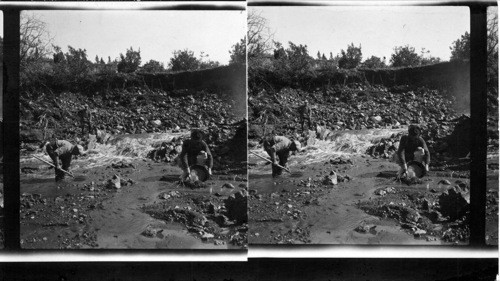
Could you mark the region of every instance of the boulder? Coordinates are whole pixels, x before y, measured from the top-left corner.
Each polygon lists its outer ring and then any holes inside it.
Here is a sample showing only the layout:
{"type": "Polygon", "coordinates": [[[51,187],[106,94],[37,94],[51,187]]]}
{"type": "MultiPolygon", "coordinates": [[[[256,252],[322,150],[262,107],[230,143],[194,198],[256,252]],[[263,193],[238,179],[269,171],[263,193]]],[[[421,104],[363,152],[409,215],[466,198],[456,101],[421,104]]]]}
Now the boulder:
{"type": "Polygon", "coordinates": [[[247,213],[247,196],[244,192],[240,191],[230,196],[224,200],[224,205],[226,209],[226,215],[230,220],[234,220],[238,223],[242,224],[248,222],[247,213]]]}
{"type": "Polygon", "coordinates": [[[380,116],[373,116],[370,118],[373,122],[378,123],[382,121],[382,117],[380,116]]]}
{"type": "Polygon", "coordinates": [[[463,216],[468,209],[469,205],[464,197],[460,192],[456,192],[454,188],[450,188],[445,192],[438,197],[438,201],[440,206],[439,212],[444,216],[449,217],[452,222],[453,221],[463,216]]]}
{"type": "Polygon", "coordinates": [[[155,126],[158,127],[163,123],[159,120],[154,120],[150,122],[155,126]]]}
{"type": "Polygon", "coordinates": [[[113,178],[108,180],[107,185],[108,188],[119,189],[121,188],[121,180],[119,176],[118,175],[114,175],[113,178]]]}

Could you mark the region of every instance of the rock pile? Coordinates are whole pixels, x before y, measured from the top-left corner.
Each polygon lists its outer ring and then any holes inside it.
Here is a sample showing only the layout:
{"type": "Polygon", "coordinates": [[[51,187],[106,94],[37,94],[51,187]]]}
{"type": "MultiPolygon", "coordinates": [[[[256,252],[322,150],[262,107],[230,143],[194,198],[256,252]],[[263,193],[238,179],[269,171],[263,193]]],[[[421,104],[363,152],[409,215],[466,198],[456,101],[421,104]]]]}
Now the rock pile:
{"type": "Polygon", "coordinates": [[[88,96],[75,93],[66,93],[55,96],[42,93],[34,94],[22,93],[20,99],[20,126],[22,142],[41,142],[44,134],[37,130],[54,130],[59,137],[67,139],[74,139],[81,133],[81,125],[78,111],[82,109],[84,104],[88,104],[93,114],[92,125],[96,128],[114,134],[132,134],[162,132],[168,129],[175,129],[199,127],[218,126],[235,123],[243,117],[236,114],[234,108],[235,101],[229,97],[229,92],[211,92],[204,90],[178,90],[170,92],[133,87],[125,90],[107,90],[88,96]]]}
{"type": "Polygon", "coordinates": [[[250,137],[259,138],[263,134],[259,130],[264,124],[271,125],[273,130],[279,134],[292,135],[300,132],[300,117],[297,108],[302,105],[304,100],[309,100],[312,110],[313,122],[319,125],[323,125],[332,130],[353,130],[389,127],[397,127],[414,123],[442,123],[454,119],[458,116],[453,108],[453,101],[437,90],[428,89],[424,87],[396,86],[388,88],[383,86],[359,84],[351,84],[347,86],[334,85],[334,87],[319,89],[309,92],[298,89],[285,88],[276,93],[270,93],[265,90],[249,93],[249,119],[251,126],[250,137]]]}

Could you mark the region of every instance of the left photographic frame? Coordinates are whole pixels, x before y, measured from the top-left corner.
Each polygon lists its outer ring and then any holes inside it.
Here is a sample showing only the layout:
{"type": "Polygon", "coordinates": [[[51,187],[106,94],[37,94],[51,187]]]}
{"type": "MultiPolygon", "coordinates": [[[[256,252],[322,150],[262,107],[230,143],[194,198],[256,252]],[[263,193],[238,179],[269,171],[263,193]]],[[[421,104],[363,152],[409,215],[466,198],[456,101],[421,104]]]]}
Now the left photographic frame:
{"type": "Polygon", "coordinates": [[[3,132],[3,88],[4,81],[3,76],[4,72],[3,61],[3,12],[0,11],[0,73],[1,71],[0,78],[0,138],[0,157],[1,161],[0,172],[0,249],[4,249],[4,198],[3,193],[4,195],[3,166],[3,132]]]}
{"type": "Polygon", "coordinates": [[[32,11],[20,13],[20,93],[19,98],[20,162],[20,247],[24,249],[190,249],[236,250],[247,247],[246,96],[246,56],[245,52],[246,12],[241,10],[89,11],[32,11]]]}

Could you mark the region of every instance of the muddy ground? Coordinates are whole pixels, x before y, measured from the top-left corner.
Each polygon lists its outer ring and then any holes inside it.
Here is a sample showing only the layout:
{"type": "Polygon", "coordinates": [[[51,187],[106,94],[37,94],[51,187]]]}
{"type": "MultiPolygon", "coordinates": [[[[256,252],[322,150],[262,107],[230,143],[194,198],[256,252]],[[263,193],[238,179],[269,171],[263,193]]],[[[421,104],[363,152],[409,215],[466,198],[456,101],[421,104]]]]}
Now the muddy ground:
{"type": "MultiPolygon", "coordinates": [[[[407,185],[394,179],[398,166],[385,159],[379,159],[364,155],[339,158],[332,156],[330,161],[301,165],[304,161],[303,154],[291,159],[290,169],[293,173],[272,179],[270,168],[257,158],[251,157],[249,209],[249,221],[250,227],[249,244],[300,244],[304,243],[317,244],[464,244],[468,242],[467,203],[460,199],[468,200],[469,190],[469,179],[458,174],[445,171],[432,171],[418,184],[407,185]],[[337,185],[327,184],[324,179],[332,171],[336,171],[339,181],[337,185]],[[462,194],[454,197],[454,192],[462,194]]],[[[498,180],[492,176],[489,180],[487,215],[487,239],[489,243],[497,243],[498,180]]]]}
{"type": "Polygon", "coordinates": [[[53,178],[53,171],[45,166],[35,162],[26,162],[22,163],[21,186],[21,248],[36,249],[128,248],[141,249],[237,249],[246,247],[246,218],[240,219],[239,208],[247,208],[239,202],[246,193],[246,177],[215,174],[203,188],[193,188],[177,183],[182,170],[165,163],[158,163],[151,160],[137,160],[133,162],[121,162],[105,166],[87,169],[83,168],[85,157],[74,162],[75,179],[69,179],[62,183],[56,183],[53,178]],[[121,179],[122,186],[119,190],[109,186],[107,181],[117,174],[121,179]],[[233,208],[237,201],[238,208],[233,208]]]}

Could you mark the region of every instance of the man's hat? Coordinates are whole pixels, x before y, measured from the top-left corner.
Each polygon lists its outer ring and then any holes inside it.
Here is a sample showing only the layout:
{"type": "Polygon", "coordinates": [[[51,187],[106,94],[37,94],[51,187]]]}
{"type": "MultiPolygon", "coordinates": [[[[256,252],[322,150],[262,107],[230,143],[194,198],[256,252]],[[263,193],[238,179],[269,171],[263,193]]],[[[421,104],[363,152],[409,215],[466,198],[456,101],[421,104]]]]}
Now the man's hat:
{"type": "Polygon", "coordinates": [[[408,130],[410,135],[416,135],[422,133],[422,130],[420,126],[416,124],[413,124],[409,126],[408,130]],[[418,134],[417,132],[418,130],[418,134]]]}

